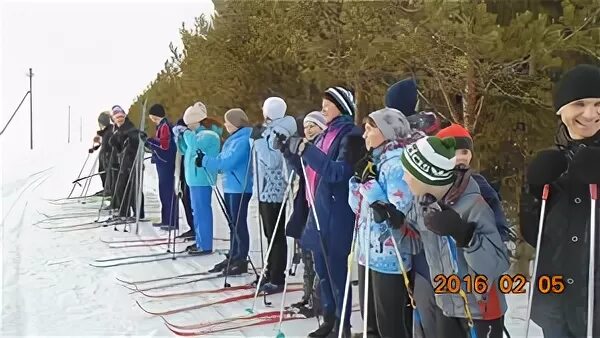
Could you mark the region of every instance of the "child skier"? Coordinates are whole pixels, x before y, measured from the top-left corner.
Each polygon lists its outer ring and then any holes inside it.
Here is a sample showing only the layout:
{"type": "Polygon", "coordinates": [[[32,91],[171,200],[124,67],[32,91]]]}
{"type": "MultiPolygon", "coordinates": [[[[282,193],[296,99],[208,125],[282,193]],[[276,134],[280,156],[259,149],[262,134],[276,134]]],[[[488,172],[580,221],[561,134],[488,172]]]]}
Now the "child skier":
{"type": "Polygon", "coordinates": [[[153,223],[153,226],[160,226],[165,230],[171,228],[178,228],[177,199],[174,188],[175,157],[177,150],[171,130],[171,125],[168,120],[163,106],[159,104],[154,104],[149,111],[149,118],[157,125],[155,138],[147,138],[146,144],[150,147],[152,154],[152,162],[156,164],[158,174],[159,188],[159,196],[161,204],[161,221],[158,223],[153,223]]]}
{"type": "Polygon", "coordinates": [[[367,335],[377,337],[412,337],[412,312],[408,306],[408,296],[403,277],[411,270],[411,255],[402,256],[404,271],[401,270],[392,240],[389,226],[402,222],[412,204],[413,196],[403,180],[403,171],[400,159],[404,147],[422,137],[421,133],[412,131],[406,118],[400,111],[390,108],[384,108],[370,114],[365,120],[365,132],[363,136],[366,146],[369,151],[368,157],[356,165],[356,174],[350,181],[349,203],[358,218],[358,232],[356,240],[358,256],[359,295],[362,315],[367,317],[367,335]],[[363,308],[365,292],[369,293],[368,309],[363,308]],[[370,284],[365,289],[365,276],[370,273],[370,284]],[[369,256],[368,272],[365,267],[367,249],[369,256]],[[388,292],[393,289],[393,293],[388,292]]]}
{"type": "MultiPolygon", "coordinates": [[[[592,65],[578,65],[564,74],[557,86],[554,97],[554,107],[561,121],[555,139],[555,148],[539,152],[527,169],[528,190],[522,195],[521,212],[521,231],[525,240],[534,247],[537,243],[542,191],[545,184],[549,184],[549,196],[546,207],[538,261],[537,276],[531,277],[534,281],[542,275],[548,275],[564,286],[563,292],[542,294],[534,287],[531,319],[542,328],[545,337],[590,337],[586,332],[588,321],[588,287],[591,283],[588,277],[590,260],[590,226],[596,227],[596,236],[598,236],[598,217],[595,224],[590,224],[591,213],[589,184],[600,184],[600,68],[592,65]]],[[[600,317],[598,313],[600,301],[600,272],[597,265],[600,260],[598,237],[596,243],[595,293],[593,319],[593,337],[600,337],[600,317]]]]}
{"type": "Polygon", "coordinates": [[[221,152],[217,155],[210,155],[199,152],[196,158],[196,166],[205,168],[211,171],[218,171],[223,173],[223,188],[226,209],[233,224],[230,224],[230,248],[228,258],[217,264],[209,272],[215,272],[224,271],[229,265],[229,270],[224,272],[230,275],[238,275],[247,272],[248,267],[249,237],[247,221],[248,205],[252,195],[253,181],[252,182],[250,135],[252,131],[247,116],[244,111],[238,108],[234,108],[225,113],[225,127],[230,135],[224,143],[221,152]]]}
{"type": "MultiPolygon", "coordinates": [[[[311,250],[307,249],[303,243],[303,236],[309,213],[309,207],[306,194],[306,183],[303,176],[298,155],[291,154],[288,148],[283,148],[283,153],[290,167],[294,169],[299,177],[298,182],[298,187],[294,202],[293,212],[286,226],[286,235],[294,238],[299,241],[301,259],[304,266],[303,279],[303,285],[304,293],[302,299],[298,302],[290,306],[300,309],[298,311],[308,317],[312,317],[316,315],[315,310],[321,307],[315,297],[318,290],[318,278],[315,271],[313,255],[311,250]]],[[[299,136],[306,138],[308,142],[313,142],[313,140],[327,128],[324,116],[318,111],[314,111],[303,117],[303,134],[299,129],[299,136]]]]}
{"type": "Polygon", "coordinates": [[[269,244],[273,241],[271,252],[267,258],[267,265],[265,275],[265,283],[259,287],[260,292],[271,294],[283,291],[285,280],[285,271],[287,264],[287,242],[285,234],[285,209],[282,214],[277,225],[277,219],[284,200],[288,175],[283,169],[283,157],[279,150],[272,147],[278,137],[288,138],[296,133],[296,120],[290,116],[285,116],[287,108],[285,101],[278,97],[270,97],[265,100],[262,108],[265,121],[264,128],[259,138],[255,140],[254,147],[257,163],[256,167],[258,179],[257,186],[260,216],[262,220],[264,234],[269,244]],[[273,231],[277,227],[277,232],[273,231]]]}
{"type": "Polygon", "coordinates": [[[393,231],[401,251],[416,253],[421,245],[428,265],[429,279],[415,273],[414,288],[414,298],[420,315],[424,338],[449,337],[471,337],[471,330],[475,330],[478,337],[503,337],[503,317],[507,307],[504,295],[497,289],[498,279],[509,267],[508,256],[497,229],[493,212],[482,197],[477,184],[471,176],[470,170],[455,171],[455,142],[453,138],[441,139],[434,137],[425,137],[406,147],[401,158],[404,169],[404,180],[415,197],[414,206],[406,216],[407,225],[402,225],[400,230],[393,231]],[[474,291],[471,283],[465,287],[465,279],[485,281],[484,287],[474,291]],[[460,290],[454,290],[449,281],[454,275],[459,281],[460,290]]]}
{"type": "Polygon", "coordinates": [[[190,196],[194,215],[193,220],[196,243],[189,246],[185,249],[192,255],[206,255],[213,252],[213,236],[212,187],[216,181],[216,170],[211,170],[207,168],[198,168],[195,164],[197,154],[201,153],[211,156],[215,156],[219,153],[220,145],[220,135],[223,131],[214,123],[208,124],[206,106],[201,102],[196,102],[195,104],[187,108],[184,114],[183,119],[187,127],[176,125],[173,129],[180,152],[184,154],[185,162],[185,173],[186,181],[190,188],[190,196]]]}

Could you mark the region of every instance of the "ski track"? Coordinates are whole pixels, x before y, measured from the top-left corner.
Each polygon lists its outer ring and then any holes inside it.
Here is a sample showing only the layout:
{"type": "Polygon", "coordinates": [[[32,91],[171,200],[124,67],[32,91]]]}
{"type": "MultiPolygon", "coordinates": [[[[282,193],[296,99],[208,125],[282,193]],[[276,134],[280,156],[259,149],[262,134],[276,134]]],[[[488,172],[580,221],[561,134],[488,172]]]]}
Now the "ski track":
{"type": "MultiPolygon", "coordinates": [[[[147,336],[173,336],[160,317],[145,314],[134,301],[151,310],[168,309],[217,300],[249,292],[248,290],[163,299],[146,297],[120,286],[115,277],[121,277],[128,280],[140,280],[208,270],[213,265],[222,260],[223,256],[216,254],[208,256],[98,269],[87,264],[98,258],[102,258],[163,252],[165,246],[121,248],[111,248],[99,238],[132,238],[131,234],[113,231],[113,226],[83,231],[61,232],[40,228],[32,225],[46,218],[38,212],[53,215],[97,211],[100,201],[89,200],[84,204],[78,199],[63,203],[49,203],[48,199],[66,197],[85,157],[85,148],[80,144],[78,152],[66,151],[54,159],[55,169],[48,173],[51,168],[8,182],[4,179],[2,205],[13,204],[3,217],[2,233],[3,245],[3,299],[1,335],[88,336],[126,335],[147,336]]],[[[175,314],[166,318],[175,325],[187,325],[247,314],[246,310],[252,306],[252,299],[175,314]]],[[[524,337],[527,299],[525,295],[508,295],[509,310],[506,316],[506,326],[513,337],[524,337]]],[[[145,165],[144,189],[148,217],[157,220],[159,215],[155,166],[145,165]]],[[[256,266],[261,265],[257,217],[257,205],[255,196],[251,201],[248,220],[249,231],[252,239],[250,253],[256,266]]],[[[218,333],[218,337],[274,337],[277,333],[278,323],[218,333]]],[[[304,337],[318,326],[316,318],[283,323],[282,330],[287,337],[304,337]]],[[[222,278],[151,291],[156,292],[182,292],[214,289],[224,286],[222,278]]],[[[213,209],[215,238],[227,238],[230,233],[215,199],[213,209]]],[[[279,310],[281,294],[267,297],[274,306],[266,308],[261,297],[256,302],[255,313],[279,310]]],[[[46,225],[57,226],[86,222],[96,218],[95,215],[49,221],[46,225]]],[[[140,236],[166,236],[166,232],[145,224],[140,226],[140,236]]],[[[232,277],[227,280],[233,286],[252,282],[255,277],[250,275],[243,277],[232,277]]],[[[360,332],[363,324],[358,311],[352,314],[353,332],[360,332]]],[[[286,305],[299,301],[302,291],[286,295],[286,305]]],[[[303,268],[300,264],[295,277],[289,277],[289,282],[302,282],[303,268]]],[[[529,337],[541,337],[541,330],[532,323],[529,337]]],[[[214,241],[214,249],[228,249],[229,242],[214,241]]],[[[94,177],[90,194],[100,189],[100,179],[94,177]]],[[[165,284],[169,281],[142,284],[142,288],[165,284]]],[[[353,287],[353,304],[358,302],[358,289],[353,287]]],[[[185,217],[180,217],[181,230],[186,232],[185,217]]],[[[84,173],[89,171],[94,159],[90,159],[84,173]]],[[[191,277],[174,280],[181,281],[197,278],[191,277]]],[[[177,245],[178,249],[186,247],[186,243],[177,245]]],[[[77,187],[74,194],[80,193],[81,188],[77,187]]],[[[266,251],[267,245],[265,240],[262,244],[266,251]]],[[[288,239],[289,248],[294,244],[288,239]]],[[[353,280],[357,278],[355,268],[353,280]]]]}

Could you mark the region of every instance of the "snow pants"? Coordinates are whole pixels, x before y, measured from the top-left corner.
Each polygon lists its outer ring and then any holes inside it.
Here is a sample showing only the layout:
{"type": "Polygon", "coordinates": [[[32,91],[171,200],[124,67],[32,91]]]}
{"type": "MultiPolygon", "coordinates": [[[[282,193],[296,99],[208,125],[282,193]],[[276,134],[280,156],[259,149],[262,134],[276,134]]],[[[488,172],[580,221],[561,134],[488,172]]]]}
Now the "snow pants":
{"type": "Polygon", "coordinates": [[[193,228],[195,233],[196,245],[199,251],[213,251],[213,218],[211,201],[212,187],[208,186],[190,186],[192,207],[194,212],[193,223],[193,228]]]}
{"type": "Polygon", "coordinates": [[[232,261],[244,260],[247,258],[249,250],[249,236],[247,220],[248,206],[252,193],[225,193],[224,196],[226,210],[231,220],[230,226],[230,241],[229,256],[232,261]]]}

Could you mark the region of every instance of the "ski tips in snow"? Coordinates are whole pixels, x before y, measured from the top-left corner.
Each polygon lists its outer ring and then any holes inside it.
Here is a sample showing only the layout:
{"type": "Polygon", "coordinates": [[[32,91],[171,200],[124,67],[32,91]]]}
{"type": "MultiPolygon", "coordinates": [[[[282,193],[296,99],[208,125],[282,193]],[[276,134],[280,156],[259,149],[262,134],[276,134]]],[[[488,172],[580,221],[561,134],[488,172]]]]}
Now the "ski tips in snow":
{"type": "Polygon", "coordinates": [[[281,331],[279,331],[276,336],[276,338],[284,338],[286,337],[284,333],[281,331]]]}
{"type": "Polygon", "coordinates": [[[246,308],[245,311],[250,314],[254,314],[254,310],[250,308],[246,308]]]}

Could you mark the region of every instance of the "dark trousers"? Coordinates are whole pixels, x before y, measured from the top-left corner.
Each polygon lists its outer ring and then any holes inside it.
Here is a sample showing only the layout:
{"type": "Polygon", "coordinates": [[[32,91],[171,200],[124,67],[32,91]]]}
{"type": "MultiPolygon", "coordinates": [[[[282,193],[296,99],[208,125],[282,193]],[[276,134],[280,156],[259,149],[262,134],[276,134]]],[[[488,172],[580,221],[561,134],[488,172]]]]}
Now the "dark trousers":
{"type": "MultiPolygon", "coordinates": [[[[125,170],[122,171],[116,184],[116,196],[122,196],[121,204],[116,206],[119,210],[119,216],[130,216],[130,210],[132,210],[134,217],[137,213],[137,175],[134,170],[125,170]]],[[[141,207],[139,211],[139,218],[145,218],[144,205],[144,197],[142,192],[141,197],[141,207]]]]}
{"type": "MultiPolygon", "coordinates": [[[[184,207],[185,215],[188,226],[193,230],[194,229],[194,225],[193,210],[191,200],[191,194],[190,189],[186,182],[184,170],[184,158],[183,155],[181,161],[180,178],[181,200],[184,207]]],[[[177,219],[179,218],[177,213],[177,219]]]]}
{"type": "Polygon", "coordinates": [[[276,285],[283,285],[285,282],[285,271],[287,263],[287,243],[285,233],[285,210],[283,210],[276,233],[274,231],[277,224],[277,218],[283,203],[275,203],[259,202],[259,211],[262,221],[264,234],[269,243],[273,240],[272,248],[267,261],[267,268],[265,276],[268,281],[276,285]]]}
{"type": "MultiPolygon", "coordinates": [[[[105,159],[106,157],[101,151],[99,155],[98,167],[98,171],[101,172],[106,170],[108,166],[108,164],[105,159]]],[[[101,180],[104,191],[108,191],[106,185],[106,173],[100,173],[99,175],[101,180]]]]}
{"type": "MultiPolygon", "coordinates": [[[[326,257],[321,249],[313,251],[313,257],[315,265],[315,270],[319,278],[320,300],[323,313],[324,316],[330,316],[334,315],[338,320],[341,318],[341,312],[343,303],[344,291],[348,264],[347,263],[348,252],[343,253],[338,250],[332,249],[326,257]],[[328,272],[327,268],[329,266],[331,277],[328,272]]],[[[345,326],[349,326],[349,320],[351,313],[352,296],[350,292],[348,296],[345,319],[344,320],[345,326]]]]}
{"type": "Polygon", "coordinates": [[[409,298],[404,283],[402,274],[385,274],[370,270],[368,290],[365,290],[365,267],[359,264],[358,269],[360,306],[363,319],[365,314],[364,303],[365,291],[369,293],[367,319],[367,331],[368,335],[373,337],[394,338],[412,338],[412,309],[409,304],[409,298]]]}
{"type": "Polygon", "coordinates": [[[249,247],[249,235],[247,221],[248,206],[252,193],[225,193],[224,196],[227,212],[231,218],[232,224],[229,224],[230,230],[230,241],[229,256],[232,261],[244,260],[248,257],[249,247]]]}
{"type": "Polygon", "coordinates": [[[178,219],[176,203],[178,203],[174,188],[174,172],[173,168],[160,168],[157,164],[157,168],[159,183],[159,196],[161,204],[161,224],[165,225],[178,226],[178,219]]]}
{"type": "MultiPolygon", "coordinates": [[[[416,329],[422,332],[417,336],[423,336],[427,338],[471,338],[469,327],[466,319],[462,318],[450,317],[445,316],[442,311],[435,302],[435,297],[433,288],[430,281],[427,280],[419,274],[415,274],[414,295],[417,309],[419,313],[421,321],[416,329]]],[[[487,338],[503,338],[504,317],[493,320],[474,320],[474,328],[478,338],[482,337],[487,338]]]]}

